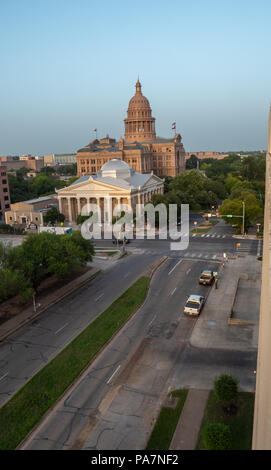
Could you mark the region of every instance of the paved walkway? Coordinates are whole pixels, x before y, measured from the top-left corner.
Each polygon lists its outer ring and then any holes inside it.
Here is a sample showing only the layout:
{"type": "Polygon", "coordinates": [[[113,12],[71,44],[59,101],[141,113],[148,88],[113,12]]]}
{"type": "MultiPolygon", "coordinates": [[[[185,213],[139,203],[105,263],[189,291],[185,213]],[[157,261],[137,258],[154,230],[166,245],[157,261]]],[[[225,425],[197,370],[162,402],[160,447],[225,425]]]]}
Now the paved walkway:
{"type": "Polygon", "coordinates": [[[68,295],[81,286],[90,280],[96,273],[100,271],[100,267],[93,267],[92,269],[62,287],[42,298],[42,304],[40,308],[39,307],[35,313],[32,305],[14,317],[4,323],[0,325],[0,341],[4,341],[3,340],[30,320],[31,320],[38,315],[63,298],[68,295]]]}
{"type": "Polygon", "coordinates": [[[194,450],[196,447],[199,433],[204,412],[209,394],[209,390],[190,389],[188,393],[182,412],[170,445],[169,450],[194,450]]]}

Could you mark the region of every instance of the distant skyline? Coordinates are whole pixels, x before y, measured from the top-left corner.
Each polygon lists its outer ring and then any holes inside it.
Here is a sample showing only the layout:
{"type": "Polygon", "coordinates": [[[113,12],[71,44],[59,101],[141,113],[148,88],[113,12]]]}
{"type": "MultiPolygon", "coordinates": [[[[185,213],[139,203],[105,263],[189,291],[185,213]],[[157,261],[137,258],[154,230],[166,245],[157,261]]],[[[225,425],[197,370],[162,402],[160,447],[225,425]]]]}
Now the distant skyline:
{"type": "Polygon", "coordinates": [[[117,140],[124,135],[124,123],[129,101],[135,92],[135,85],[138,75],[142,84],[142,92],[149,100],[156,123],[156,135],[163,137],[172,137],[171,123],[176,121],[176,131],[181,133],[185,151],[233,151],[266,149],[268,116],[271,97],[271,65],[270,61],[271,39],[270,29],[271,7],[269,0],[231,0],[218,2],[214,0],[193,0],[189,3],[181,0],[139,0],[135,2],[103,0],[99,2],[92,0],[2,0],[0,7],[0,155],[74,153],[95,138],[95,127],[99,139],[108,134],[117,140]]]}

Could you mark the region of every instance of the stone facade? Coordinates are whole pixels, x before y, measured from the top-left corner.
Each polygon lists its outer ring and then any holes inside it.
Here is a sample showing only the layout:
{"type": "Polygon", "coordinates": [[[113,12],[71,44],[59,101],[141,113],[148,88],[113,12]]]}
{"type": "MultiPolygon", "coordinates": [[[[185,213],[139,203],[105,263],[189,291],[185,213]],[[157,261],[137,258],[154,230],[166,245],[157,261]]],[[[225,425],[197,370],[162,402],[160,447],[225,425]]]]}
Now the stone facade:
{"type": "Polygon", "coordinates": [[[164,185],[163,180],[153,174],[139,174],[125,162],[123,160],[114,158],[114,159],[104,164],[97,175],[85,175],[78,179],[70,186],[57,190],[59,205],[59,209],[65,216],[67,221],[72,222],[76,222],[77,216],[82,213],[83,208],[88,211],[88,205],[93,204],[97,204],[100,208],[103,215],[108,211],[107,205],[111,200],[112,208],[112,213],[117,204],[126,204],[130,206],[135,213],[137,204],[144,204],[151,200],[153,194],[163,194],[163,189],[164,185]]]}
{"type": "Polygon", "coordinates": [[[271,254],[271,107],[270,105],[268,132],[268,146],[266,156],[266,173],[265,196],[264,231],[263,249],[262,272],[261,300],[259,325],[258,348],[257,366],[256,375],[256,386],[254,412],[254,420],[253,431],[252,450],[271,450],[271,370],[270,366],[271,348],[270,334],[271,328],[271,254]]]}
{"type": "Polygon", "coordinates": [[[192,156],[190,155],[195,155],[198,159],[202,160],[203,159],[211,158],[220,160],[225,158],[229,156],[229,154],[220,154],[216,152],[212,151],[202,151],[198,152],[187,152],[185,158],[188,159],[192,156]]]}
{"type": "Polygon", "coordinates": [[[54,195],[50,196],[44,196],[36,199],[15,203],[10,205],[10,209],[5,214],[6,223],[10,225],[18,224],[27,225],[30,223],[33,223],[38,226],[43,224],[43,217],[51,207],[55,206],[57,207],[58,202],[56,197],[54,195]]]}
{"type": "Polygon", "coordinates": [[[159,176],[175,176],[185,170],[185,152],[180,134],[175,134],[174,138],[170,139],[165,139],[156,137],[155,124],[155,118],[152,117],[152,111],[147,98],[142,95],[141,85],[138,79],[136,86],[136,92],[130,101],[127,112],[127,117],[124,121],[125,125],[125,139],[121,138],[118,142],[107,135],[106,138],[100,140],[96,139],[81,149],[77,153],[77,168],[79,177],[85,174],[95,174],[101,169],[102,165],[113,158],[117,158],[125,161],[136,171],[140,173],[148,173],[152,171],[159,176]]]}

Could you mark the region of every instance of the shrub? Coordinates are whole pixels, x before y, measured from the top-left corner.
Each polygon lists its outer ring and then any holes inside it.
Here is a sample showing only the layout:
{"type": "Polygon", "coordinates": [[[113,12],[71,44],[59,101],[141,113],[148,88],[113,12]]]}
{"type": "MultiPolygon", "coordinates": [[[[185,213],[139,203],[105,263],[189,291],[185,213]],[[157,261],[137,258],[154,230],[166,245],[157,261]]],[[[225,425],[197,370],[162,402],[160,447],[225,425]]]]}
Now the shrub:
{"type": "Polygon", "coordinates": [[[226,374],[221,374],[214,382],[214,391],[217,398],[220,402],[229,402],[237,397],[238,389],[238,383],[237,379],[231,376],[226,374]]]}
{"type": "Polygon", "coordinates": [[[231,441],[231,435],[229,427],[227,425],[220,423],[209,423],[203,428],[202,435],[204,446],[206,450],[226,450],[230,449],[231,441]]]}

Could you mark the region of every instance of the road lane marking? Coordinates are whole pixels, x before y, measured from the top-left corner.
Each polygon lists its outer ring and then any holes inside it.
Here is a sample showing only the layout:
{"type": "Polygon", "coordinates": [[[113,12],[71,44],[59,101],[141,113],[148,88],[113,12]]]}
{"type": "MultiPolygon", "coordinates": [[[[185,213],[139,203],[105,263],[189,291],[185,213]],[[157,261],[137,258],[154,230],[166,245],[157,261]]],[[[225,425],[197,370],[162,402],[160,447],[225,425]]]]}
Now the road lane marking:
{"type": "Polygon", "coordinates": [[[205,234],[202,234],[201,237],[205,237],[205,234]]]}
{"type": "Polygon", "coordinates": [[[69,323],[66,323],[65,325],[58,329],[55,333],[56,335],[58,333],[66,327],[69,323]]]}
{"type": "Polygon", "coordinates": [[[191,268],[190,268],[186,271],[186,275],[190,273],[189,272],[191,271],[191,268]]]}
{"type": "Polygon", "coordinates": [[[218,255],[214,255],[213,254],[212,259],[216,259],[216,256],[218,255]]]}
{"type": "Polygon", "coordinates": [[[119,369],[120,367],[120,365],[119,365],[109,379],[108,378],[107,384],[109,384],[112,379],[119,369]]]}
{"type": "Polygon", "coordinates": [[[206,237],[210,237],[210,234],[207,234],[206,237]]]}
{"type": "Polygon", "coordinates": [[[225,235],[224,234],[222,238],[225,238],[227,236],[225,235]]]}
{"type": "Polygon", "coordinates": [[[178,262],[171,270],[168,274],[169,276],[175,269],[183,260],[182,259],[178,261],[178,262]]]}
{"type": "Polygon", "coordinates": [[[177,288],[176,286],[170,295],[172,296],[174,294],[177,289],[177,288]]]}
{"type": "Polygon", "coordinates": [[[4,379],[8,374],[8,371],[7,373],[3,375],[0,379],[0,381],[4,379]]]}
{"type": "Polygon", "coordinates": [[[148,325],[149,326],[152,324],[156,317],[156,314],[148,325]]]}
{"type": "Polygon", "coordinates": [[[131,272],[127,272],[124,276],[125,279],[130,273],[131,272]]]}
{"type": "Polygon", "coordinates": [[[95,302],[99,300],[104,294],[103,292],[102,294],[95,299],[95,302]]]}

